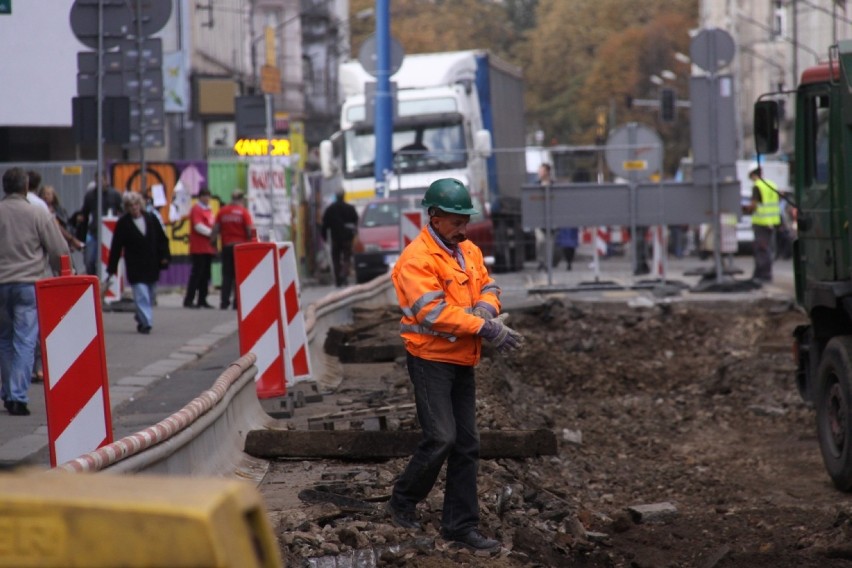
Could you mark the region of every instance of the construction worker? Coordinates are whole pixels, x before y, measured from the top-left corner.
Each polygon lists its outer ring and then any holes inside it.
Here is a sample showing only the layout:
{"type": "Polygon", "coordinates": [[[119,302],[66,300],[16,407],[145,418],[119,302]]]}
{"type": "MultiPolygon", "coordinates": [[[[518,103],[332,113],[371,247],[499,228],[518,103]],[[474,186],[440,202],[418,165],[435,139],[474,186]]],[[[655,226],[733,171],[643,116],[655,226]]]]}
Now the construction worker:
{"type": "Polygon", "coordinates": [[[407,367],[414,389],[417,414],[424,435],[405,470],[396,481],[387,509],[395,526],[418,530],[422,527],[416,517],[416,505],[428,496],[446,460],[446,484],[441,525],[442,536],[453,543],[476,550],[496,550],[500,542],[480,534],[477,489],[479,437],[475,421],[475,390],[474,367],[480,359],[482,338],[488,339],[500,352],[513,351],[521,346],[523,337],[503,323],[506,315],[500,315],[500,289],[487,272],[481,250],[465,238],[470,216],[477,213],[465,186],[457,179],[445,178],[432,182],[420,204],[426,208],[429,220],[416,239],[404,249],[392,271],[392,279],[402,311],[401,332],[407,352],[407,367]]]}
{"type": "Polygon", "coordinates": [[[768,283],[772,281],[772,246],[774,234],[774,228],[781,223],[780,213],[779,196],[776,185],[772,182],[763,178],[759,164],[753,164],[748,176],[753,183],[752,197],[750,203],[743,207],[743,212],[752,216],[754,269],[752,280],[759,283],[768,283]]]}

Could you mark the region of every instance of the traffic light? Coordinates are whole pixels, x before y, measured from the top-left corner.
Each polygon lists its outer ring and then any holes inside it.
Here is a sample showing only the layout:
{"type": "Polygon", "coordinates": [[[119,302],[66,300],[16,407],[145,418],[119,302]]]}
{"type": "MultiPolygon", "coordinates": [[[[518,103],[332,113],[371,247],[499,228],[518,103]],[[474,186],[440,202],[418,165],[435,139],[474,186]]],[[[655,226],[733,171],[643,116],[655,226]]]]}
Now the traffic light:
{"type": "Polygon", "coordinates": [[[676,94],[673,88],[663,88],[660,92],[660,116],[663,122],[672,122],[675,120],[676,112],[676,94]]]}

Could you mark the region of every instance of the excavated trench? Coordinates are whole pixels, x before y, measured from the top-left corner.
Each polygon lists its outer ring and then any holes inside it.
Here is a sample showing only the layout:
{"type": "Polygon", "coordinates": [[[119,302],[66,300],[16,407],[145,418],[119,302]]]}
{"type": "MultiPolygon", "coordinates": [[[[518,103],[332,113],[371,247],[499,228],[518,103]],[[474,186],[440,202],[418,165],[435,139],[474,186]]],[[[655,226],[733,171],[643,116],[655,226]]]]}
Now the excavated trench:
{"type": "MultiPolygon", "coordinates": [[[[478,422],[483,433],[549,431],[559,443],[550,454],[482,459],[480,468],[479,493],[483,531],[500,539],[504,547],[492,557],[456,549],[439,537],[443,480],[418,510],[425,530],[415,533],[392,527],[381,508],[405,463],[406,457],[309,458],[296,452],[274,460],[262,487],[288,566],[453,566],[808,567],[846,566],[852,557],[852,504],[847,496],[834,490],[822,466],[815,435],[813,409],[801,401],[794,385],[790,347],[792,329],[806,318],[786,302],[661,303],[636,309],[621,303],[578,303],[562,298],[512,314],[511,325],[526,335],[525,349],[511,358],[487,349],[478,369],[478,422]]],[[[352,325],[337,329],[327,346],[343,361],[343,382],[318,405],[300,408],[287,425],[294,432],[313,431],[323,435],[355,429],[401,435],[416,428],[413,398],[403,363],[396,307],[359,313],[352,325]]]]}

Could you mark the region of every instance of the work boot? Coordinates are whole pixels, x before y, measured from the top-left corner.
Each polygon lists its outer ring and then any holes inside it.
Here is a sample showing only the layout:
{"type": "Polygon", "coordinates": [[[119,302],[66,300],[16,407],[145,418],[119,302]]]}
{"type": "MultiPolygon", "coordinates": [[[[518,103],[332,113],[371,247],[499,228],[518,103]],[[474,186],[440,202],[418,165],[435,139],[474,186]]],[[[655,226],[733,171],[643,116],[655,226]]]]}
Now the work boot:
{"type": "Polygon", "coordinates": [[[466,547],[473,550],[493,550],[500,546],[500,542],[497,540],[488,538],[481,534],[477,529],[474,529],[463,535],[449,538],[454,544],[466,547]]]}
{"type": "Polygon", "coordinates": [[[400,528],[412,530],[421,530],[422,526],[416,517],[416,513],[413,511],[400,511],[393,507],[389,500],[384,507],[391,519],[392,524],[400,528]]]}

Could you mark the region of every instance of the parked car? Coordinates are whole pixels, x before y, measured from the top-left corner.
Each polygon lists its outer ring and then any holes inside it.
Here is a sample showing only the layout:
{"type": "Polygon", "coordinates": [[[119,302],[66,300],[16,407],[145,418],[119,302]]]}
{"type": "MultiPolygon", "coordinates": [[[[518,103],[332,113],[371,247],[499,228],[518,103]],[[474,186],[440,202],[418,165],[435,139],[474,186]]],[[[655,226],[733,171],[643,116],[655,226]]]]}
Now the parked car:
{"type": "MultiPolygon", "coordinates": [[[[413,193],[375,199],[367,203],[360,215],[358,235],[358,242],[353,258],[357,283],[366,282],[387,272],[397,259],[401,249],[399,244],[400,232],[400,210],[422,209],[420,203],[424,190],[413,193]]],[[[468,225],[467,238],[479,246],[486,258],[493,258],[493,227],[490,219],[481,203],[475,197],[472,204],[481,212],[472,217],[468,225]]],[[[426,214],[423,210],[422,219],[424,225],[426,221],[426,214]]]]}

